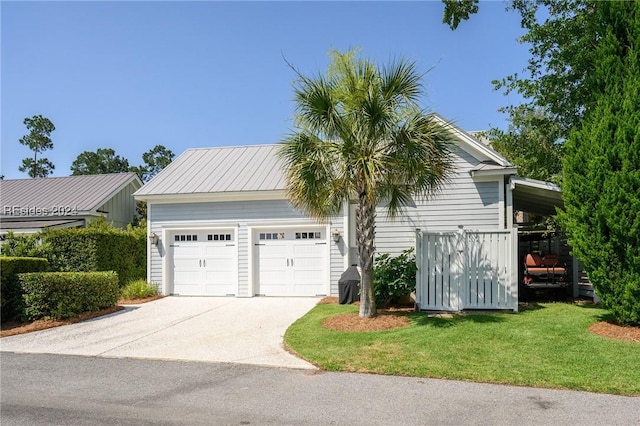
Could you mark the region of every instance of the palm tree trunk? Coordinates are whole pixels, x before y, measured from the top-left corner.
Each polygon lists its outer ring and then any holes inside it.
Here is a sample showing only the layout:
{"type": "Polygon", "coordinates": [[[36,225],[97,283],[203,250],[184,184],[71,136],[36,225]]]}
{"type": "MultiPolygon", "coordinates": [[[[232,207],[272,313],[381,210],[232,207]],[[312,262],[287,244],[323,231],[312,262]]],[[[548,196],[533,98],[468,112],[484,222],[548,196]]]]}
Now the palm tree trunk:
{"type": "Polygon", "coordinates": [[[375,227],[375,206],[372,206],[366,195],[362,194],[360,197],[356,217],[357,241],[361,271],[361,288],[359,316],[363,318],[370,318],[376,314],[376,307],[373,290],[373,267],[375,227]]]}

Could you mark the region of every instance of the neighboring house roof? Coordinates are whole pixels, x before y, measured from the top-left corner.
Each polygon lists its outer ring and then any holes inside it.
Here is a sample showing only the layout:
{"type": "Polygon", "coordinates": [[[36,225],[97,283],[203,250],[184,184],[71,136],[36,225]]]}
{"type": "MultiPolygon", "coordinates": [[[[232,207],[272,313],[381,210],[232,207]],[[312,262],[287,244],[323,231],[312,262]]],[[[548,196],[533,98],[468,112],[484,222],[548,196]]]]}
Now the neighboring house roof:
{"type": "MultiPolygon", "coordinates": [[[[285,179],[282,171],[284,163],[277,157],[278,144],[188,149],[133,195],[140,200],[148,200],[160,196],[203,196],[214,193],[223,194],[272,191],[284,192],[285,188],[285,179]]],[[[453,132],[460,147],[482,161],[491,163],[495,166],[492,171],[496,169],[505,170],[505,174],[512,174],[516,171],[507,160],[495,151],[467,133],[458,128],[437,114],[433,114],[434,118],[453,132]]]]}
{"type": "Polygon", "coordinates": [[[136,173],[119,173],[117,174],[86,175],[63,177],[56,177],[10,180],[0,180],[0,213],[4,218],[15,217],[43,216],[42,211],[50,212],[45,216],[65,216],[65,210],[73,210],[73,215],[101,213],[96,211],[126,186],[132,183],[138,188],[143,185],[136,173]],[[40,212],[31,215],[29,211],[40,212]]]}

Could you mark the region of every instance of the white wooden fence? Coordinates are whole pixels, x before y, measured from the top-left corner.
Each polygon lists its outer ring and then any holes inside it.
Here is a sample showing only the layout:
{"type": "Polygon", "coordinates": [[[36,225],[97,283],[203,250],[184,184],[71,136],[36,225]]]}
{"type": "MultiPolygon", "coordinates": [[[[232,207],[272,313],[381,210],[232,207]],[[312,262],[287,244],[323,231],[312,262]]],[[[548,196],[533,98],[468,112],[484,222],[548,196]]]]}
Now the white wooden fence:
{"type": "Polygon", "coordinates": [[[418,269],[417,276],[416,302],[420,310],[450,311],[460,311],[464,309],[509,309],[514,311],[518,310],[517,253],[517,229],[497,231],[461,231],[446,233],[429,233],[418,230],[416,237],[416,261],[418,269]]]}

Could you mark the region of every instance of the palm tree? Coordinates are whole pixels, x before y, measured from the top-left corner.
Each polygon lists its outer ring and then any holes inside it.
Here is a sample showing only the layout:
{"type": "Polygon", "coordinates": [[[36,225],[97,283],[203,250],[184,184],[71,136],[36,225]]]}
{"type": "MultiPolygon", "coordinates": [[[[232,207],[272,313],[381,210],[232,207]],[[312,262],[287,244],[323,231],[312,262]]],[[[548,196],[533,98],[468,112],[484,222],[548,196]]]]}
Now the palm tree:
{"type": "Polygon", "coordinates": [[[284,163],[287,195],[294,206],[312,217],[321,220],[338,214],[345,202],[356,201],[356,234],[360,266],[362,271],[360,317],[367,318],[377,314],[373,292],[373,268],[376,207],[384,202],[388,214],[393,217],[402,212],[415,196],[427,197],[435,193],[447,179],[452,168],[449,151],[452,136],[448,130],[423,112],[417,104],[421,94],[421,77],[414,63],[400,60],[380,69],[371,61],[356,57],[356,52],[352,50],[345,53],[331,51],[332,60],[326,76],[308,78],[299,74],[294,86],[296,109],[295,122],[296,130],[281,143],[279,154],[284,163]]]}

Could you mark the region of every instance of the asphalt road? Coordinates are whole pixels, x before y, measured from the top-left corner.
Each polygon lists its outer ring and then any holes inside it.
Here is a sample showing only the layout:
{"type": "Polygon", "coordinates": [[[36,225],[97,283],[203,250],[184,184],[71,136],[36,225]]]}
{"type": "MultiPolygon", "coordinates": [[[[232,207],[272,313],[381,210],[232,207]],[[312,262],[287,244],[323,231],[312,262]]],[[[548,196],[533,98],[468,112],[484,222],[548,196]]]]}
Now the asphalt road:
{"type": "Polygon", "coordinates": [[[145,424],[168,425],[184,424],[231,425],[383,425],[405,424],[454,425],[528,424],[561,425],[640,425],[640,399],[609,395],[414,378],[326,372],[220,363],[187,362],[2,352],[0,362],[1,369],[0,420],[3,425],[131,425],[145,424]]]}

